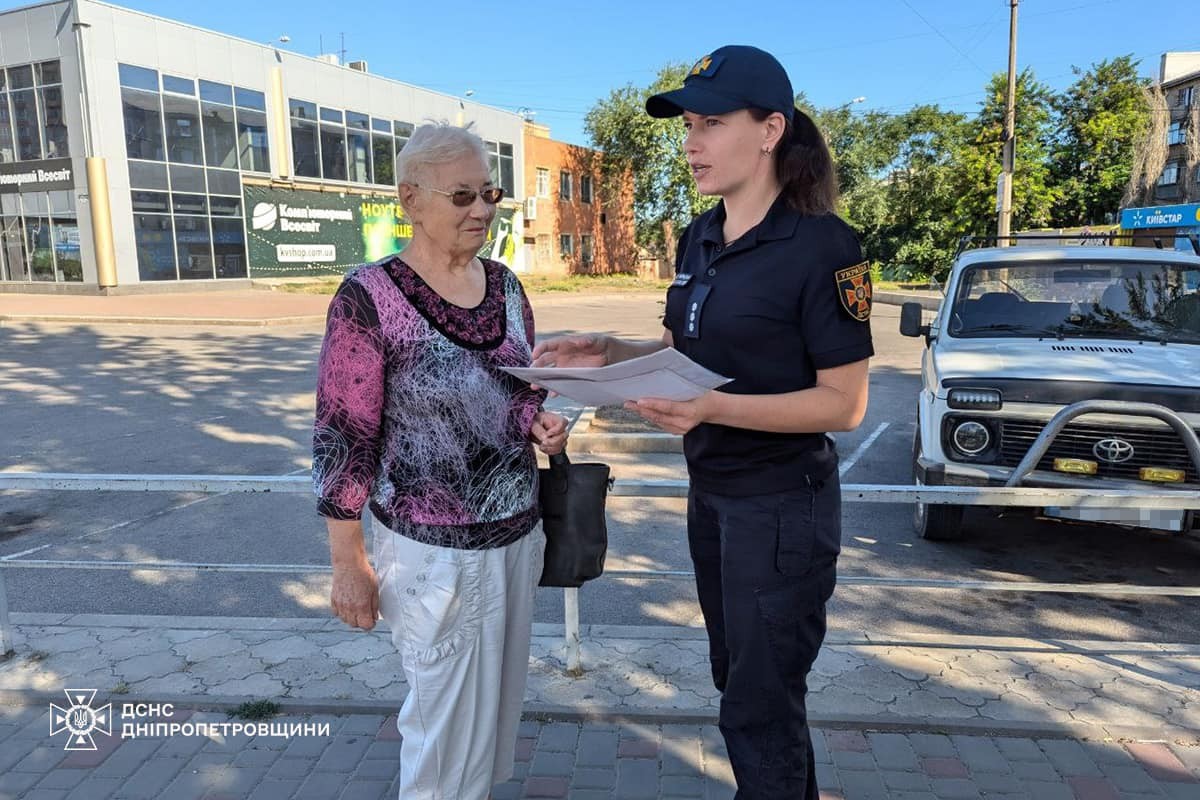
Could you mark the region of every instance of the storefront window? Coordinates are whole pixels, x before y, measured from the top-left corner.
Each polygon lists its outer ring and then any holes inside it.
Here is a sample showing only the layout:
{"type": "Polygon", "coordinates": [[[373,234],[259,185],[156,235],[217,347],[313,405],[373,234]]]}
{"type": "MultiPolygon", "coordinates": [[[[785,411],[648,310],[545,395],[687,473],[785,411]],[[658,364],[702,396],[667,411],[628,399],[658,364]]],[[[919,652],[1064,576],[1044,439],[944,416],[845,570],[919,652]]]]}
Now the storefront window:
{"type": "Polygon", "coordinates": [[[373,183],[392,186],[394,182],[394,146],[391,134],[392,126],[390,121],[381,119],[372,119],[372,141],[373,183]]]}
{"type": "MultiPolygon", "coordinates": [[[[239,218],[215,218],[211,220],[213,248],[215,258],[216,274],[217,278],[244,278],[248,276],[245,246],[243,220],[239,218]]],[[[213,214],[217,211],[216,198],[214,198],[213,214]]]]}
{"type": "MultiPolygon", "coordinates": [[[[3,216],[0,220],[0,247],[3,251],[6,270],[6,279],[13,281],[26,281],[30,280],[21,219],[14,211],[9,209],[7,201],[3,216]]],[[[10,198],[15,201],[16,195],[5,197],[6,201],[10,198]]]]}
{"type": "Polygon", "coordinates": [[[179,271],[179,278],[184,279],[210,279],[214,277],[211,241],[208,218],[201,216],[183,216],[177,214],[174,218],[179,271]]]}
{"type": "Polygon", "coordinates": [[[135,239],[140,280],[145,281],[170,280],[176,279],[174,238],[170,216],[155,214],[134,214],[135,239]]]}

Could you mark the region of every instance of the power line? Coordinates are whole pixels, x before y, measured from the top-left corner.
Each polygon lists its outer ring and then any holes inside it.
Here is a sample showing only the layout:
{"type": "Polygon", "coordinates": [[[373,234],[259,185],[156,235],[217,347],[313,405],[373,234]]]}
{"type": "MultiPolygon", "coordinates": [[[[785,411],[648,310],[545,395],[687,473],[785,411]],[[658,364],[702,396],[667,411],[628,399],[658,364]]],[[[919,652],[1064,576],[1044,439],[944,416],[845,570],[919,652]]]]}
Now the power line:
{"type": "Polygon", "coordinates": [[[901,2],[952,48],[971,64],[984,74],[988,76],[988,72],[971,58],[967,53],[960,48],[934,25],[906,0],[901,0],[901,2]]]}

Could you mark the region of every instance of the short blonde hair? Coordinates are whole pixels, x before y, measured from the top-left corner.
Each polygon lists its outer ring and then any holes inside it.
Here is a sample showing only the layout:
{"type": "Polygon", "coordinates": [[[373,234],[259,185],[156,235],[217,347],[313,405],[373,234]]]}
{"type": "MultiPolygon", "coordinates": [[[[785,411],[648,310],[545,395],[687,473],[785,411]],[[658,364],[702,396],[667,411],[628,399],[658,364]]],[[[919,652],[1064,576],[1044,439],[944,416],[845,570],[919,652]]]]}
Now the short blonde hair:
{"type": "Polygon", "coordinates": [[[480,159],[484,164],[488,163],[482,139],[466,127],[454,126],[445,121],[420,125],[416,128],[410,138],[396,158],[395,165],[396,184],[419,184],[432,166],[453,162],[465,157],[474,156],[480,159]]]}

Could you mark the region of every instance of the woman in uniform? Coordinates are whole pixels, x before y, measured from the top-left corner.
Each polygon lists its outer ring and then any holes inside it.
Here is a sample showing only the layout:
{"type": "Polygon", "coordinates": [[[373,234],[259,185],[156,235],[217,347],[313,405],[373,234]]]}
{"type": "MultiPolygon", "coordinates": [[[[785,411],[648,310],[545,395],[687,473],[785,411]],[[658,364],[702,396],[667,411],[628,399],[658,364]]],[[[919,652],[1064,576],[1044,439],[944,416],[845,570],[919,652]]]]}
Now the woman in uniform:
{"type": "Polygon", "coordinates": [[[534,366],[602,366],[673,346],[699,364],[734,380],[687,403],[647,398],[629,406],[667,431],[683,434],[689,475],[688,538],[709,640],[713,679],[722,694],[719,719],[742,800],[791,800],[818,797],[805,703],[806,679],[826,632],[825,606],[835,584],[840,541],[840,489],[835,446],[825,432],[852,430],[861,423],[867,407],[871,293],[870,274],[854,231],[835,214],[837,184],[830,152],[812,120],[794,106],[794,92],[784,69],[772,55],[749,46],[725,46],[699,59],[680,88],[648,98],[646,111],[654,117],[683,117],[685,155],[700,193],[721,197],[718,205],[694,219],[680,237],[661,341],[633,342],[602,335],[559,337],[539,344],[534,351],[534,366]]]}

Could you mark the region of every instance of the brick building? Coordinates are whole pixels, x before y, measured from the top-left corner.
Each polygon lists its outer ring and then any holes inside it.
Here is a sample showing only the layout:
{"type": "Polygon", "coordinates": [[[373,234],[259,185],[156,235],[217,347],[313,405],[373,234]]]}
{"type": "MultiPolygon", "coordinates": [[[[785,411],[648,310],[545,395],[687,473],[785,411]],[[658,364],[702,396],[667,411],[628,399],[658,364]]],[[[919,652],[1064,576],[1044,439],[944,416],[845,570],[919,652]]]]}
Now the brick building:
{"type": "Polygon", "coordinates": [[[602,152],[550,139],[549,127],[527,121],[524,130],[524,263],[529,271],[546,274],[596,274],[638,271],[638,258],[634,230],[632,175],[626,174],[620,180],[604,181],[601,171],[602,152]]]}

